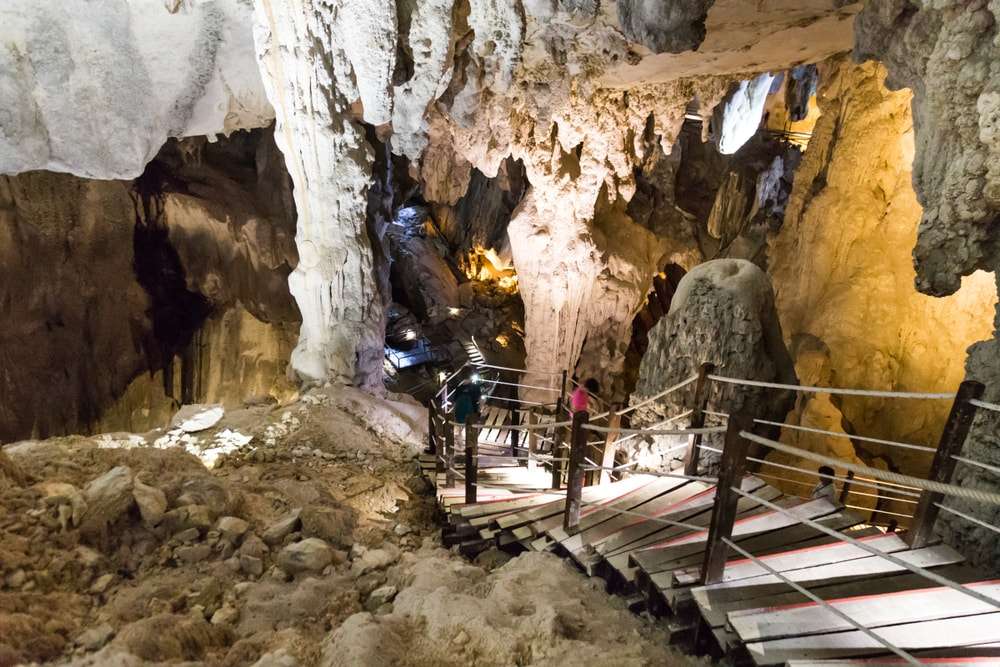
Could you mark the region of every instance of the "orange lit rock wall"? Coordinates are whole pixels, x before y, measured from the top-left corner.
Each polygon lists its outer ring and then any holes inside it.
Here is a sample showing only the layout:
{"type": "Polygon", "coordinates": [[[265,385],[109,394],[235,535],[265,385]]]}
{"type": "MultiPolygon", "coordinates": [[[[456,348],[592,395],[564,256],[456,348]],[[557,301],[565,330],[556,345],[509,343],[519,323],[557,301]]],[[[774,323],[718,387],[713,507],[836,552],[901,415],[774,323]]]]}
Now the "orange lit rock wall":
{"type": "MultiPolygon", "coordinates": [[[[833,385],[908,391],[953,391],[962,379],[967,347],[974,342],[989,337],[996,293],[990,276],[981,272],[965,278],[961,289],[950,297],[934,298],[916,292],[912,253],[922,212],[911,185],[914,143],[909,91],[891,92],[884,88],[885,69],[873,63],[855,66],[844,61],[823,68],[818,100],[821,113],[795,181],[784,225],[769,247],[770,266],[783,331],[790,345],[805,334],[819,339],[829,350],[830,381],[833,385]]],[[[935,445],[949,407],[948,401],[882,399],[848,397],[834,400],[843,413],[847,431],[882,438],[935,445]]],[[[881,451],[878,445],[864,444],[870,454],[884,454],[909,473],[925,474],[930,458],[908,450],[881,451]]]]}

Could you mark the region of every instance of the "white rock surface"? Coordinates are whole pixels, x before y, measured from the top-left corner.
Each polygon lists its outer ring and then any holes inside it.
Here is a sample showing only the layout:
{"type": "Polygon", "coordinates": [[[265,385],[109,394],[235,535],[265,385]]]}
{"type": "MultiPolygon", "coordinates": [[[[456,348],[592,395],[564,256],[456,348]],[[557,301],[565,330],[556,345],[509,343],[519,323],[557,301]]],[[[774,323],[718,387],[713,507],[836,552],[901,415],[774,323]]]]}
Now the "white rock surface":
{"type": "Polygon", "coordinates": [[[172,426],[188,433],[194,433],[212,428],[221,420],[225,413],[224,407],[220,405],[210,405],[192,404],[181,407],[170,422],[172,426]]]}
{"type": "Polygon", "coordinates": [[[104,179],[137,177],[169,137],[212,135],[268,125],[273,116],[254,61],[250,7],[240,0],[182,3],[172,13],[162,0],[99,0],[67,3],[38,0],[7,0],[0,7],[0,154],[0,174],[45,169],[104,179]]]}
{"type": "MultiPolygon", "coordinates": [[[[382,93],[381,77],[395,50],[395,41],[380,29],[370,42],[356,28],[367,5],[348,1],[344,10],[310,0],[300,3],[283,0],[255,0],[255,36],[257,55],[267,93],[277,113],[276,142],[284,155],[294,186],[294,196],[298,215],[296,236],[300,262],[288,281],[303,318],[299,341],[291,357],[292,370],[304,381],[319,382],[332,379],[380,387],[384,322],[383,302],[374,273],[374,261],[366,226],[366,208],[373,154],[360,125],[350,118],[350,104],[360,95],[369,121],[387,120],[391,108],[382,93]],[[366,82],[359,94],[354,83],[361,72],[374,72],[378,81],[366,82]],[[364,68],[356,73],[351,64],[364,63],[364,68]],[[316,48],[317,44],[329,45],[329,53],[316,48]]],[[[374,11],[388,12],[379,2],[374,11]]]]}

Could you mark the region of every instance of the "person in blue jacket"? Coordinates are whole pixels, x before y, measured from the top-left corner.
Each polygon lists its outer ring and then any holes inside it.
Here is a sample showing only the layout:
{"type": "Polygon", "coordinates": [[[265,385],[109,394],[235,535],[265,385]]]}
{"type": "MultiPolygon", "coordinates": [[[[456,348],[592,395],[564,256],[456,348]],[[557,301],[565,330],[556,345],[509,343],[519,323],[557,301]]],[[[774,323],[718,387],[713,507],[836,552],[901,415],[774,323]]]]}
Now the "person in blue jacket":
{"type": "Polygon", "coordinates": [[[455,391],[452,396],[454,401],[454,409],[455,421],[460,424],[464,424],[468,415],[479,412],[482,393],[478,376],[473,375],[472,378],[464,380],[455,391]]]}

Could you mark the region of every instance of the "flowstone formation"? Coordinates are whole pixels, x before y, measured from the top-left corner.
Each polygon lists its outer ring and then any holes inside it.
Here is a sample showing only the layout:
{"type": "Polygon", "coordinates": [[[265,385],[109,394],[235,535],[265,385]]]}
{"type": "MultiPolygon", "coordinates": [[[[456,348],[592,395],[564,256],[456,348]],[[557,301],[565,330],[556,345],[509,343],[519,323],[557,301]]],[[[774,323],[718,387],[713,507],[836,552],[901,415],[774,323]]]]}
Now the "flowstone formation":
{"type": "Polygon", "coordinates": [[[255,62],[248,3],[238,0],[195,2],[188,0],[140,0],[124,3],[109,0],[81,3],[39,2],[32,0],[9,0],[0,10],[0,174],[45,169],[91,178],[126,179],[136,178],[169,138],[221,134],[268,125],[273,117],[255,62]]]}
{"type": "MultiPolygon", "coordinates": [[[[820,340],[830,354],[831,386],[912,391],[953,391],[963,378],[965,349],[990,333],[989,311],[997,300],[991,278],[982,272],[966,278],[960,292],[945,298],[928,297],[913,290],[914,272],[910,251],[922,212],[911,185],[910,167],[913,154],[913,124],[909,108],[911,93],[887,91],[882,84],[886,70],[875,63],[855,64],[839,59],[821,64],[821,84],[817,98],[821,113],[796,176],[782,228],[769,240],[768,257],[782,329],[790,344],[803,335],[820,340]]],[[[909,400],[837,395],[833,400],[850,431],[871,437],[935,446],[950,406],[947,401],[909,400]]],[[[907,474],[925,475],[931,460],[926,453],[862,443],[867,452],[884,457],[907,474]]]]}
{"type": "MultiPolygon", "coordinates": [[[[994,238],[1000,210],[1000,41],[1000,9],[995,2],[920,2],[896,0],[870,4],[858,18],[855,57],[880,59],[888,68],[887,86],[911,88],[916,146],[913,183],[923,209],[914,256],[917,289],[932,295],[954,294],[963,283],[962,278],[979,269],[996,272],[1000,266],[994,238]]],[[[995,534],[944,512],[938,523],[945,537],[981,564],[995,569],[1000,553],[1000,542],[995,534]]],[[[968,377],[986,382],[986,400],[996,401],[1000,395],[1000,385],[994,369],[999,335],[995,328],[992,339],[972,346],[965,367],[968,377]]],[[[999,421],[991,414],[979,414],[966,444],[967,451],[981,461],[997,462],[996,430],[999,421]]],[[[998,477],[960,464],[956,479],[965,486],[998,489],[998,477]]],[[[996,508],[959,501],[955,507],[995,526],[998,519],[996,508]]]]}
{"type": "MultiPolygon", "coordinates": [[[[693,375],[703,362],[713,363],[718,376],[792,384],[796,383],[795,371],[782,337],[770,281],[763,271],[748,261],[727,259],[707,262],[694,268],[680,281],[669,312],[650,333],[648,349],[641,362],[639,380],[631,401],[638,403],[693,375]]],[[[755,417],[782,422],[791,405],[792,397],[781,391],[712,381],[708,386],[708,404],[712,410],[733,414],[743,412],[755,417]]],[[[637,410],[636,421],[642,423],[655,422],[684,413],[693,404],[694,384],[689,385],[637,410]]],[[[665,467],[668,459],[681,456],[667,451],[680,444],[672,439],[657,436],[649,443],[630,444],[630,457],[638,457],[644,465],[665,467]]],[[[721,449],[721,436],[713,434],[705,439],[721,449]]],[[[718,458],[704,451],[701,458],[709,465],[718,458]]]]}

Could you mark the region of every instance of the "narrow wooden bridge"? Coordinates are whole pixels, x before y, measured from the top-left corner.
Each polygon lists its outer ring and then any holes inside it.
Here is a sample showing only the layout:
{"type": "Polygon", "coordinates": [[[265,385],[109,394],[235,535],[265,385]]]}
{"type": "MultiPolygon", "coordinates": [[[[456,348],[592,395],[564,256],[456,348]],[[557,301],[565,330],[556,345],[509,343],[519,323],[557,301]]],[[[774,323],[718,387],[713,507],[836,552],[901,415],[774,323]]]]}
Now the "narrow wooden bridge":
{"type": "MultiPolygon", "coordinates": [[[[752,417],[714,412],[705,404],[705,382],[739,382],[704,369],[678,387],[697,382],[693,405],[683,416],[695,425],[674,429],[669,422],[629,430],[620,426],[630,409],[606,412],[593,421],[583,412],[566,419],[565,388],[557,384],[555,406],[502,408],[493,403],[460,427],[449,420],[446,389],[431,411],[430,448],[420,463],[434,485],[446,520],[445,540],[472,555],[492,545],[510,551],[541,550],[559,553],[627,599],[631,608],[662,617],[674,642],[690,651],[745,665],[838,665],[871,664],[1000,665],[1000,581],[965,563],[960,553],[934,539],[932,529],[939,511],[952,511],[944,499],[957,496],[998,504],[997,494],[954,487],[949,480],[957,462],[990,466],[961,457],[961,447],[977,410],[1000,410],[1000,406],[981,401],[982,386],[967,381],[956,394],[899,394],[910,400],[951,400],[953,405],[928,481],[867,468],[836,476],[839,496],[815,498],[791,496],[766,483],[764,474],[747,470],[750,441],[781,450],[796,449],[755,434],[752,417]],[[908,494],[917,506],[908,531],[897,533],[844,506],[852,487],[880,494],[908,494]],[[635,472],[633,464],[615,465],[616,446],[628,437],[685,437],[672,470],[635,472]],[[717,476],[700,475],[699,452],[706,450],[704,434],[726,432],[717,476]]],[[[798,391],[860,392],[830,388],[793,387],[798,391]]],[[[795,454],[825,465],[820,455],[798,450],[795,454]]],[[[884,397],[896,392],[867,392],[884,397]]]]}

